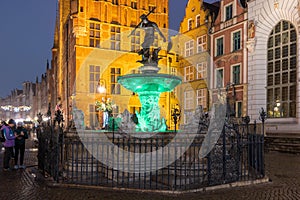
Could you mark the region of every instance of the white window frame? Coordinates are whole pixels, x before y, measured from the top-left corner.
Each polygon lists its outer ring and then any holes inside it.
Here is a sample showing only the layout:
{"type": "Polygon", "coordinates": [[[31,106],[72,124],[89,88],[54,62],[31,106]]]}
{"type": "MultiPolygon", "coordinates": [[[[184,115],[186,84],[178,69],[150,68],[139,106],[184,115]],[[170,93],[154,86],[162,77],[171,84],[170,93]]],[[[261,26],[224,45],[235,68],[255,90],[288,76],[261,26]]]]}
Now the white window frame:
{"type": "Polygon", "coordinates": [[[215,39],[215,56],[219,56],[224,55],[224,48],[225,50],[224,43],[224,35],[221,36],[216,38],[215,39]],[[217,54],[218,50],[218,46],[217,41],[222,38],[223,40],[223,47],[222,52],[223,50],[222,54],[218,55],[217,54]]]}
{"type": "Polygon", "coordinates": [[[234,13],[235,9],[235,7],[233,3],[228,3],[230,4],[226,4],[224,7],[224,20],[222,21],[227,21],[233,19],[235,11],[234,13]],[[232,10],[231,17],[230,19],[226,19],[226,13],[227,15],[226,11],[227,7],[230,7],[228,6],[232,6],[232,10]]]}
{"type": "Polygon", "coordinates": [[[201,20],[200,15],[199,13],[197,16],[196,14],[195,21],[195,25],[196,29],[198,27],[200,27],[200,18],[201,20]]]}
{"type": "Polygon", "coordinates": [[[207,88],[199,88],[201,89],[197,89],[197,103],[196,101],[197,106],[200,106],[201,105],[203,109],[206,109],[207,107],[207,88]]]}
{"type": "Polygon", "coordinates": [[[185,43],[185,57],[188,57],[193,55],[194,53],[194,40],[190,40],[186,42],[185,43]]]}
{"type": "Polygon", "coordinates": [[[203,35],[197,38],[197,53],[199,53],[203,52],[207,50],[207,36],[205,35],[203,35]],[[204,41],[205,39],[205,43],[204,41]]]}
{"type": "Polygon", "coordinates": [[[242,29],[238,29],[240,30],[236,30],[232,32],[231,33],[231,52],[239,50],[242,48],[242,29]],[[233,38],[235,33],[237,33],[240,32],[240,45],[239,43],[240,48],[235,50],[234,49],[234,38],[233,38]]]}
{"type": "Polygon", "coordinates": [[[184,81],[186,82],[195,80],[194,79],[194,67],[192,66],[186,66],[184,69],[184,81]]]}
{"type": "Polygon", "coordinates": [[[242,64],[241,63],[237,63],[232,65],[231,66],[231,74],[230,72],[231,76],[230,79],[231,83],[234,83],[233,76],[234,78],[234,73],[233,75],[234,70],[233,72],[234,67],[239,66],[240,70],[239,75],[239,83],[237,84],[241,84],[242,80],[241,82],[242,75],[241,77],[242,72],[241,74],[242,64]]]}
{"type": "Polygon", "coordinates": [[[186,90],[188,91],[184,91],[184,108],[185,110],[189,110],[194,108],[194,91],[192,90],[186,90]]]}
{"type": "Polygon", "coordinates": [[[202,62],[197,64],[197,68],[196,79],[203,79],[207,78],[207,62],[205,61],[206,62],[202,62]]]}
{"type": "Polygon", "coordinates": [[[224,86],[224,68],[223,67],[221,68],[217,68],[215,71],[215,88],[218,88],[218,84],[217,86],[218,80],[218,76],[219,72],[217,72],[222,70],[223,71],[222,84],[220,87],[221,88],[225,87],[224,86]]]}
{"type": "Polygon", "coordinates": [[[188,124],[189,123],[191,119],[193,119],[194,112],[192,111],[188,111],[184,113],[183,116],[184,117],[183,122],[184,124],[188,124]]]}

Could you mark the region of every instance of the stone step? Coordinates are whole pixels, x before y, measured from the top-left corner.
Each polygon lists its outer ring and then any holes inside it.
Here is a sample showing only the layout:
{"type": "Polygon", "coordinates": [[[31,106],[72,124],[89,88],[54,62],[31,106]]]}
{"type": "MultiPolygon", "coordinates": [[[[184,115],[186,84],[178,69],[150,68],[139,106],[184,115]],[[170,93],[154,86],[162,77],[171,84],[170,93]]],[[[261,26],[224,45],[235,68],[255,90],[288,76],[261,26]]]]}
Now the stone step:
{"type": "Polygon", "coordinates": [[[271,136],[269,135],[265,137],[265,150],[268,151],[274,151],[290,153],[300,153],[300,137],[296,137],[296,135],[292,135],[288,134],[290,135],[284,135],[287,137],[285,137],[282,135],[275,135],[271,136]]]}

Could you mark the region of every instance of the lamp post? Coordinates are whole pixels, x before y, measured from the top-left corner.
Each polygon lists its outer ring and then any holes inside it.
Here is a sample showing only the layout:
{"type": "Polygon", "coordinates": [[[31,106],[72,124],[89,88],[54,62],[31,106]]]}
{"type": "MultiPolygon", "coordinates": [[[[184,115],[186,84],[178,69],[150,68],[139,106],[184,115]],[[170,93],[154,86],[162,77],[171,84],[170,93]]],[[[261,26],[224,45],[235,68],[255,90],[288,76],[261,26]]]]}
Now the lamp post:
{"type": "Polygon", "coordinates": [[[173,107],[172,110],[171,115],[173,119],[175,127],[175,134],[177,130],[178,129],[176,129],[178,121],[179,121],[181,113],[180,114],[180,109],[177,107],[173,107]]]}

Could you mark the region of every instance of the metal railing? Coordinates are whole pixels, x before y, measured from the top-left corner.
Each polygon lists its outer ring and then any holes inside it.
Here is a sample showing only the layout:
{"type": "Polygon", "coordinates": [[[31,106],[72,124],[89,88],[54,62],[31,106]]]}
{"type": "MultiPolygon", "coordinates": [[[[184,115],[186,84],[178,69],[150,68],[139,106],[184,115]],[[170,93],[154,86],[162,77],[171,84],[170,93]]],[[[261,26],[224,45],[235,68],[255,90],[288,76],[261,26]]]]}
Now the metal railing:
{"type": "Polygon", "coordinates": [[[75,132],[63,133],[61,128],[47,126],[38,128],[39,150],[39,168],[43,173],[51,176],[58,182],[70,184],[79,184],[111,187],[164,190],[186,190],[195,189],[232,182],[252,180],[263,178],[265,174],[264,167],[264,133],[257,133],[257,123],[251,124],[247,121],[242,123],[234,124],[225,123],[220,137],[211,151],[206,155],[202,157],[200,152],[205,136],[202,129],[198,134],[193,135],[194,139],[187,149],[185,149],[186,142],[181,138],[175,138],[176,133],[158,134],[150,138],[137,138],[110,132],[104,134],[108,141],[103,140],[103,131],[101,138],[99,131],[88,130],[83,131],[79,134],[75,132]],[[141,155],[150,152],[157,152],[152,156],[143,158],[141,155]],[[162,162],[168,163],[169,160],[171,163],[163,167],[159,167],[162,162]],[[79,137],[79,135],[84,135],[84,137],[79,137]]]}

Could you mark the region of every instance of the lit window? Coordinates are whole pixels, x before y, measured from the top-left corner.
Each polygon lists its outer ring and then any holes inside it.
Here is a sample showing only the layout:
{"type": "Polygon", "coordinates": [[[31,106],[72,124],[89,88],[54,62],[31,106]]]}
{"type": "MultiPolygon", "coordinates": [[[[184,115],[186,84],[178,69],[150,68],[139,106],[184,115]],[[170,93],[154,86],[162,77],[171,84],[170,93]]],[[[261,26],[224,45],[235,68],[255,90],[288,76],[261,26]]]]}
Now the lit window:
{"type": "Polygon", "coordinates": [[[120,50],[120,42],[121,38],[120,31],[120,27],[118,27],[112,26],[111,29],[111,39],[110,37],[111,43],[111,49],[116,50],[120,50]]]}
{"type": "Polygon", "coordinates": [[[96,110],[96,106],[94,104],[90,104],[92,105],[89,105],[89,114],[90,128],[94,129],[98,127],[99,127],[99,111],[96,110]]]}
{"type": "Polygon", "coordinates": [[[186,66],[188,67],[185,67],[185,77],[184,75],[185,79],[185,82],[194,80],[194,67],[190,66],[186,66]]]}
{"type": "Polygon", "coordinates": [[[191,30],[192,28],[192,19],[188,19],[188,30],[191,30]]]}
{"type": "Polygon", "coordinates": [[[203,109],[207,108],[207,99],[206,101],[207,97],[207,89],[205,88],[201,88],[203,89],[198,89],[197,92],[197,106],[202,106],[203,109]]]}
{"type": "Polygon", "coordinates": [[[185,43],[185,55],[186,57],[191,56],[195,53],[193,53],[194,49],[194,42],[195,41],[191,40],[185,43]]]}
{"type": "Polygon", "coordinates": [[[137,9],[137,2],[135,1],[131,1],[131,8],[136,9],[137,9]]]}
{"type": "Polygon", "coordinates": [[[100,66],[90,65],[89,68],[89,89],[90,93],[95,93],[97,92],[97,88],[100,77],[100,66]]]}
{"type": "Polygon", "coordinates": [[[184,94],[184,108],[187,109],[193,109],[194,107],[194,92],[191,90],[187,91],[185,91],[184,94]]]}
{"type": "Polygon", "coordinates": [[[135,31],[133,36],[132,34],[131,37],[131,51],[136,52],[140,50],[140,31],[135,31]]]}
{"type": "Polygon", "coordinates": [[[197,66],[197,74],[196,72],[197,76],[197,79],[202,79],[207,77],[207,62],[201,62],[203,63],[198,63],[197,66]]]}
{"type": "Polygon", "coordinates": [[[197,38],[197,53],[200,53],[207,50],[207,39],[206,35],[204,35],[197,38]]]}
{"type": "Polygon", "coordinates": [[[88,46],[92,47],[96,47],[99,48],[100,46],[100,24],[98,23],[90,23],[90,33],[89,37],[90,41],[90,45],[88,46]]]}
{"type": "Polygon", "coordinates": [[[281,21],[274,27],[268,39],[267,62],[268,60],[267,69],[267,113],[268,117],[272,118],[289,117],[296,117],[297,84],[297,33],[295,28],[292,24],[287,21],[281,21]]]}
{"type": "Polygon", "coordinates": [[[196,18],[196,27],[200,27],[200,15],[197,15],[196,18]]]}
{"type": "Polygon", "coordinates": [[[119,85],[117,79],[120,75],[121,77],[121,69],[119,68],[111,68],[111,94],[121,94],[121,92],[120,83],[119,85]]]}

